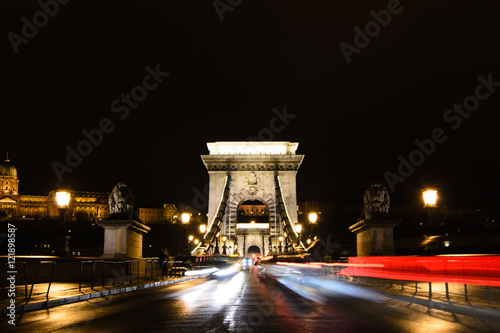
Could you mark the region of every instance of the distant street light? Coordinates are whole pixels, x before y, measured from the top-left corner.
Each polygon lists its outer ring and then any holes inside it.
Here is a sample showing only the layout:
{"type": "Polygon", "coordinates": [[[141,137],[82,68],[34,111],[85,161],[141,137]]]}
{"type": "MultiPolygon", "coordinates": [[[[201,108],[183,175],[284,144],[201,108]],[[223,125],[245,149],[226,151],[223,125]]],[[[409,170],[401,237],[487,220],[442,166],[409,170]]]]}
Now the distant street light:
{"type": "Polygon", "coordinates": [[[227,238],[226,236],[222,236],[223,246],[223,250],[222,254],[224,255],[228,254],[226,252],[226,242],[227,238]]]}
{"type": "Polygon", "coordinates": [[[199,227],[200,233],[205,233],[207,228],[208,227],[204,224],[201,224],[199,227]]]}
{"type": "Polygon", "coordinates": [[[295,231],[296,231],[298,235],[297,246],[300,246],[301,242],[301,237],[302,225],[300,224],[296,224],[295,227],[295,231]]]}
{"type": "Polygon", "coordinates": [[[190,219],[190,214],[188,213],[183,213],[181,214],[181,218],[182,224],[186,225],[185,226],[185,252],[188,257],[190,255],[189,246],[190,239],[188,237],[188,227],[190,219]]]}
{"type": "Polygon", "coordinates": [[[183,224],[184,222],[184,224],[189,223],[190,219],[190,214],[188,213],[183,213],[181,216],[181,220],[183,224]]]}
{"type": "Polygon", "coordinates": [[[313,236],[314,231],[314,225],[317,221],[318,216],[317,213],[311,212],[308,216],[310,224],[311,224],[311,231],[310,236],[313,236]]]}

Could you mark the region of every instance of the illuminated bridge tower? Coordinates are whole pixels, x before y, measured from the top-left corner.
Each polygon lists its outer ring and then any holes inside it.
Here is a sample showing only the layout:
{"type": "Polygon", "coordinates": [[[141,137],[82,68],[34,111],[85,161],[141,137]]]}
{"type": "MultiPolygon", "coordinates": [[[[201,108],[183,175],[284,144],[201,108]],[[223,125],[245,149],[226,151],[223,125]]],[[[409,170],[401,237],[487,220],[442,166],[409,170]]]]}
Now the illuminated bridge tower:
{"type": "Polygon", "coordinates": [[[193,254],[201,254],[205,250],[211,254],[221,253],[246,255],[259,253],[263,255],[296,250],[303,247],[295,230],[297,218],[296,175],[304,156],[295,154],[299,143],[285,142],[215,142],[207,143],[209,154],[201,156],[209,174],[209,206],[207,230],[200,245],[193,250],[193,254]],[[266,206],[267,220],[243,221],[238,219],[238,208],[241,204],[251,202],[266,206]]]}

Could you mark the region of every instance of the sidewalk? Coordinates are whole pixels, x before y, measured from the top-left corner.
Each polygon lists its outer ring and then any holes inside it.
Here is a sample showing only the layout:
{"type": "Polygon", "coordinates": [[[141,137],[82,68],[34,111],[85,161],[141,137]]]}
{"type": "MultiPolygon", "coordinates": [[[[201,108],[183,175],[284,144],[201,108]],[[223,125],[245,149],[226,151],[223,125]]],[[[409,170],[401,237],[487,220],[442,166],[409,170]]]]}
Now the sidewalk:
{"type": "MultiPolygon", "coordinates": [[[[89,282],[82,283],[82,287],[80,292],[78,282],[53,282],[50,287],[50,291],[47,300],[47,296],[48,283],[42,283],[34,285],[31,298],[27,304],[26,297],[30,295],[31,285],[28,285],[27,295],[25,292],[25,285],[16,286],[15,309],[15,313],[38,310],[106,296],[119,294],[142,289],[155,287],[192,280],[207,276],[205,275],[197,275],[199,276],[179,277],[169,277],[156,280],[148,280],[141,278],[138,282],[135,278],[131,284],[128,280],[122,285],[121,280],[117,280],[114,286],[110,285],[105,287],[96,284],[92,290],[89,282]]],[[[3,292],[5,297],[0,302],[0,306],[2,309],[2,314],[5,315],[9,313],[10,309],[6,308],[10,305],[11,299],[7,294],[8,289],[3,292]]]]}
{"type": "MultiPolygon", "coordinates": [[[[370,288],[386,293],[390,294],[422,299],[435,302],[460,304],[464,304],[473,306],[490,307],[500,310],[500,288],[496,287],[481,286],[475,285],[468,285],[452,283],[448,283],[448,296],[446,292],[446,284],[443,282],[433,282],[429,287],[429,282],[420,282],[416,283],[411,281],[406,281],[403,283],[400,281],[376,279],[372,282],[365,283],[361,277],[358,285],[370,288]]],[[[356,278],[353,282],[356,283],[356,278]]]]}
{"type": "Polygon", "coordinates": [[[411,304],[423,306],[429,309],[435,309],[456,314],[471,315],[475,316],[477,315],[500,316],[500,288],[474,285],[467,285],[451,283],[448,284],[448,297],[446,293],[446,283],[441,283],[433,282],[431,286],[431,293],[429,293],[429,282],[420,282],[404,281],[406,282],[391,280],[375,279],[367,278],[366,283],[362,276],[360,280],[354,279],[350,282],[346,281],[338,281],[354,286],[367,289],[394,300],[404,302],[411,306],[411,304]]]}

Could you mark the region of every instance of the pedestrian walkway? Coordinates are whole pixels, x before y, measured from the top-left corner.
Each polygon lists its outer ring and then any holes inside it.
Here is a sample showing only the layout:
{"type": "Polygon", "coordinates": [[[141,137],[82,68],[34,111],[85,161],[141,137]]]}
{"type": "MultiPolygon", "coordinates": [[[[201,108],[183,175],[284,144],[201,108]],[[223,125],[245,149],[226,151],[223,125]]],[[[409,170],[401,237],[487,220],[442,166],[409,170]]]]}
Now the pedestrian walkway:
{"type": "MultiPolygon", "coordinates": [[[[89,283],[82,285],[80,291],[80,286],[78,282],[53,282],[50,286],[50,290],[48,283],[34,284],[32,292],[31,285],[27,285],[27,293],[25,285],[18,285],[15,289],[15,312],[18,313],[37,310],[102,297],[119,294],[142,289],[160,286],[187,281],[206,276],[207,275],[196,275],[198,276],[178,277],[163,277],[156,280],[148,280],[144,277],[138,281],[135,278],[132,283],[125,281],[122,285],[122,281],[116,281],[115,285],[105,286],[107,287],[96,286],[92,289],[89,283]],[[27,300],[31,292],[31,299],[27,300]]],[[[5,315],[11,312],[10,306],[12,297],[10,299],[6,289],[3,293],[4,297],[0,302],[0,306],[2,309],[2,314],[5,315]]]]}
{"type": "MultiPolygon", "coordinates": [[[[500,288],[494,287],[472,285],[468,285],[452,283],[447,284],[442,282],[435,282],[431,283],[427,282],[397,281],[374,279],[370,282],[364,283],[363,278],[359,278],[360,285],[364,286],[394,295],[397,295],[421,299],[450,304],[465,304],[475,306],[491,307],[500,310],[500,288]]],[[[372,280],[370,277],[368,280],[372,280]]]]}

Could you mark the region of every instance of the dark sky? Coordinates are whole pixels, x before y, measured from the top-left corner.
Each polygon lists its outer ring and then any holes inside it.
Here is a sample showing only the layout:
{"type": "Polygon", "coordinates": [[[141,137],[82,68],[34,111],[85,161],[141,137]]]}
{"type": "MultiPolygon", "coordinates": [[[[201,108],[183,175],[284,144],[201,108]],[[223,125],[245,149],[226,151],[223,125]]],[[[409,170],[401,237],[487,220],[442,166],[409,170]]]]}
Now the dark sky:
{"type": "MultiPolygon", "coordinates": [[[[202,189],[209,179],[199,155],[207,153],[206,141],[245,140],[262,132],[261,138],[300,142],[298,153],[307,155],[297,176],[299,199],[348,197],[361,199],[364,188],[374,180],[387,181],[384,172],[398,174],[399,154],[407,159],[418,148],[413,141],[429,139],[434,128],[442,129],[446,138],[427,156],[415,152],[412,156],[426,158],[400,182],[394,184],[393,200],[410,202],[419,198],[421,188],[428,185],[439,187],[442,197],[446,202],[496,208],[500,203],[499,151],[500,87],[479,88],[484,100],[474,105],[478,76],[500,83],[500,3],[496,1],[396,1],[232,1],[233,6],[219,16],[212,1],[70,1],[45,21],[38,1],[3,0],[1,6],[1,135],[0,152],[8,151],[21,179],[20,190],[22,194],[45,194],[59,186],[77,190],[108,191],[121,179],[133,188],[139,205],[158,206],[166,202],[192,204],[194,188],[202,189]],[[67,146],[75,149],[85,137],[82,131],[95,129],[107,117],[113,128],[60,182],[53,169],[54,162],[65,164],[67,146]],[[120,97],[143,85],[147,66],[169,74],[126,114],[120,97]],[[352,53],[348,64],[340,46],[342,42],[355,46],[356,27],[365,32],[366,23],[372,36],[369,42],[359,37],[357,53],[352,53]],[[274,133],[268,130],[276,111],[282,112],[285,107],[288,114],[287,124],[274,133]],[[464,118],[446,111],[465,99],[476,109],[464,118]],[[33,22],[34,15],[40,26],[36,34],[26,26],[24,32],[32,35],[20,42],[26,21],[33,22]],[[385,27],[370,24],[376,13],[387,22],[387,7],[394,11],[385,27]]],[[[227,0],[215,2],[228,6],[227,0]]]]}

